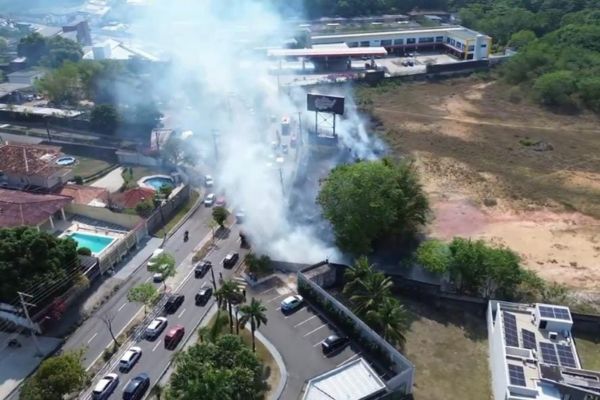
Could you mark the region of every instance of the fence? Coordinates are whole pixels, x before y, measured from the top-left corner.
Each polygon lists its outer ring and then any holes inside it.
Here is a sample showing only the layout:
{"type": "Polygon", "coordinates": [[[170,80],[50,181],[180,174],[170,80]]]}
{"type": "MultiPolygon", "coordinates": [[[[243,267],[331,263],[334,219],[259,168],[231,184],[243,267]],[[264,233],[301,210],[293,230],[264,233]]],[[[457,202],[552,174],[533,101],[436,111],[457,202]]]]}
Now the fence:
{"type": "Polygon", "coordinates": [[[141,221],[131,230],[125,234],[125,236],[120,239],[103,251],[99,258],[99,262],[100,272],[103,273],[114,266],[124,258],[130,250],[134,249],[137,245],[147,234],[147,227],[145,222],[141,221]]]}
{"type": "MultiPolygon", "coordinates": [[[[396,349],[374,331],[345,306],[317,284],[307,277],[305,273],[311,270],[322,266],[329,263],[325,261],[298,272],[297,276],[298,282],[298,290],[302,294],[327,308],[332,308],[334,313],[348,322],[346,328],[352,327],[355,334],[353,338],[367,350],[376,355],[375,360],[379,362],[387,362],[386,368],[392,371],[395,375],[386,381],[386,385],[390,391],[394,391],[411,394],[414,380],[414,365],[396,349]]],[[[334,273],[337,273],[338,268],[334,268],[334,273]]]]}
{"type": "Polygon", "coordinates": [[[146,220],[147,229],[150,234],[154,234],[156,232],[171,218],[172,218],[179,208],[190,198],[191,188],[189,185],[184,185],[179,189],[175,189],[176,191],[168,201],[158,207],[146,220]]]}

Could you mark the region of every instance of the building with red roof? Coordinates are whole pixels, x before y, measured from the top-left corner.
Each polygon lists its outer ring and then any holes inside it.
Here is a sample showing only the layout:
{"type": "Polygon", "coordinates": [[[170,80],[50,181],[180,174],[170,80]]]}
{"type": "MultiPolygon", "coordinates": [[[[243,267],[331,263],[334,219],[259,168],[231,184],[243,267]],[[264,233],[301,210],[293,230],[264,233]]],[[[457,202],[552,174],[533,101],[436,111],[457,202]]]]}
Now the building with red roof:
{"type": "Polygon", "coordinates": [[[64,208],[74,200],[71,197],[53,194],[39,194],[7,189],[0,189],[0,228],[23,226],[36,226],[39,230],[42,226],[48,225],[54,230],[54,220],[59,219],[66,220],[64,208]]]}
{"type": "Polygon", "coordinates": [[[151,189],[138,187],[138,188],[129,189],[121,193],[114,194],[112,197],[112,203],[122,208],[134,208],[140,203],[144,201],[154,199],[155,195],[155,191],[151,189]]]}

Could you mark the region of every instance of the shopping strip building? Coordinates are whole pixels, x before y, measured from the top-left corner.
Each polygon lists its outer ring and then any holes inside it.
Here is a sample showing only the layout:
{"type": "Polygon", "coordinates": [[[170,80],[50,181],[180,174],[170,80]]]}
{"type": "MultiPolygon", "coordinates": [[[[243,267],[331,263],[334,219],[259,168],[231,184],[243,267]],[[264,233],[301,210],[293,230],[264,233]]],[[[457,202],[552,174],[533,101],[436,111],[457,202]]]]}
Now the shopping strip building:
{"type": "Polygon", "coordinates": [[[582,369],[571,331],[573,324],[571,313],[567,307],[543,304],[522,304],[494,301],[489,302],[487,317],[493,392],[494,400],[600,400],[600,372],[582,369]]]}
{"type": "Polygon", "coordinates": [[[384,47],[389,54],[405,54],[411,52],[436,50],[448,52],[463,60],[483,60],[489,57],[492,38],[461,26],[444,26],[435,28],[415,29],[410,29],[382,32],[355,33],[311,36],[312,45],[318,45],[340,43],[344,43],[349,47],[384,47]]]}

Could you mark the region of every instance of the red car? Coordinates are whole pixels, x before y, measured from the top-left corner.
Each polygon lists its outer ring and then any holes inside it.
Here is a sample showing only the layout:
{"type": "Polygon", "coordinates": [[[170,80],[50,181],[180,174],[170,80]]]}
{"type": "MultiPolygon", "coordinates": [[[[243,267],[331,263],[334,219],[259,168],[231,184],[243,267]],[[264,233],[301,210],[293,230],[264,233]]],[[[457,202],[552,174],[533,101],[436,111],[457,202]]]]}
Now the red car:
{"type": "Polygon", "coordinates": [[[181,325],[176,325],[169,331],[165,337],[164,344],[165,348],[169,350],[174,350],[182,339],[185,333],[185,328],[181,325]]]}
{"type": "Polygon", "coordinates": [[[218,207],[225,207],[226,205],[226,201],[224,197],[218,197],[215,203],[215,206],[218,207]]]}

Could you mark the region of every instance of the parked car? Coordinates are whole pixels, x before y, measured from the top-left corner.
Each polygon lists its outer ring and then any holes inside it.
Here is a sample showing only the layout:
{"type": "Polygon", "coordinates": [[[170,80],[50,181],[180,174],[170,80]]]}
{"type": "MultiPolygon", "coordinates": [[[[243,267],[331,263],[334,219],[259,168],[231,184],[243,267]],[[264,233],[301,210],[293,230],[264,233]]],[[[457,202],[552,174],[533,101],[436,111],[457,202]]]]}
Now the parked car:
{"type": "Polygon", "coordinates": [[[324,340],[321,344],[322,346],[322,350],[324,354],[328,354],[344,347],[349,343],[349,337],[342,337],[335,335],[331,335],[324,340]]]}
{"type": "Polygon", "coordinates": [[[206,207],[209,207],[213,205],[216,197],[214,193],[210,193],[206,195],[203,202],[206,207]]]}
{"type": "Polygon", "coordinates": [[[161,273],[154,273],[152,277],[153,282],[158,283],[162,282],[164,279],[163,274],[161,273]]]}
{"type": "Polygon", "coordinates": [[[236,265],[236,264],[239,259],[239,254],[237,253],[230,253],[225,256],[222,263],[224,268],[231,268],[236,265]]]}
{"type": "Polygon", "coordinates": [[[158,262],[158,258],[164,251],[164,249],[156,249],[152,254],[149,261],[148,262],[147,267],[150,268],[154,267],[157,263],[158,262]]]}
{"type": "Polygon", "coordinates": [[[203,260],[195,265],[194,270],[194,274],[195,278],[201,278],[212,268],[212,264],[211,262],[207,260],[203,260]]]}
{"type": "Polygon", "coordinates": [[[145,331],[145,338],[149,340],[154,340],[160,335],[167,325],[167,318],[163,317],[157,317],[148,325],[145,331]]]}
{"type": "Polygon", "coordinates": [[[164,347],[169,350],[174,350],[182,339],[185,333],[185,328],[181,325],[176,325],[170,329],[168,333],[165,336],[164,343],[164,347]]]}
{"type": "Polygon", "coordinates": [[[226,202],[225,198],[221,196],[216,199],[215,206],[218,207],[224,207],[226,206],[226,202]]]}
{"type": "Polygon", "coordinates": [[[129,381],[125,387],[123,391],[123,400],[139,400],[143,398],[145,393],[148,389],[150,385],[150,379],[147,373],[140,373],[129,381]]]}
{"type": "Polygon", "coordinates": [[[204,179],[204,183],[205,187],[209,188],[213,186],[214,185],[214,181],[211,175],[205,175],[204,179]]]}
{"type": "Polygon", "coordinates": [[[181,294],[174,294],[169,297],[164,307],[165,312],[169,314],[174,314],[177,310],[182,304],[185,299],[185,296],[181,294]]]}
{"type": "Polygon", "coordinates": [[[101,400],[108,399],[118,385],[119,381],[118,375],[114,373],[110,373],[105,376],[97,383],[92,392],[92,398],[95,400],[101,400]]]}
{"type": "Polygon", "coordinates": [[[303,297],[299,295],[295,295],[285,298],[281,303],[281,310],[284,312],[289,312],[294,310],[300,307],[303,303],[303,297]]]}
{"type": "Polygon", "coordinates": [[[195,295],[195,303],[196,305],[200,305],[202,306],[206,304],[212,295],[213,293],[213,288],[209,286],[206,286],[201,288],[199,292],[195,295]]]}
{"type": "Polygon", "coordinates": [[[119,363],[119,370],[124,373],[129,371],[137,362],[141,358],[142,354],[142,349],[139,347],[132,347],[128,350],[127,350],[120,360],[119,363]]]}

